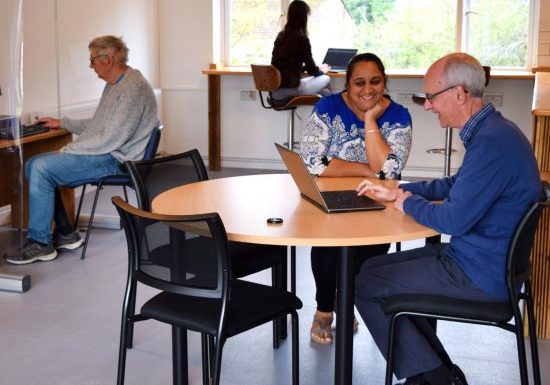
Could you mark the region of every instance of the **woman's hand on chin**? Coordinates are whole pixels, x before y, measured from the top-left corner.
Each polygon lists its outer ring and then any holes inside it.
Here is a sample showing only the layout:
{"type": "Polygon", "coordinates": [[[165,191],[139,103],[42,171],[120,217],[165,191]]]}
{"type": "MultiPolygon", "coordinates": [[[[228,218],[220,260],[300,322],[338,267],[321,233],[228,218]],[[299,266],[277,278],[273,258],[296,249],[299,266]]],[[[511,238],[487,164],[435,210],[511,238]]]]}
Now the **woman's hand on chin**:
{"type": "Polygon", "coordinates": [[[391,103],[389,99],[384,96],[371,108],[365,112],[364,117],[365,124],[368,123],[375,123],[385,111],[391,103]]]}

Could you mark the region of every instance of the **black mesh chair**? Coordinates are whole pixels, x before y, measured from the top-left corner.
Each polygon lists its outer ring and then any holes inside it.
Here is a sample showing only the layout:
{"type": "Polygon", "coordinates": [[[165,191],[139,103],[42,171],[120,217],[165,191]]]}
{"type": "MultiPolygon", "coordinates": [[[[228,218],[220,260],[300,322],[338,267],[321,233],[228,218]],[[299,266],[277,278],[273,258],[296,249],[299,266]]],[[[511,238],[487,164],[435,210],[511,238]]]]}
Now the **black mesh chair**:
{"type": "MultiPolygon", "coordinates": [[[[126,163],[137,197],[138,207],[147,211],[151,211],[151,202],[158,194],[172,188],[190,183],[207,180],[208,176],[206,168],[197,149],[193,149],[186,152],[170,156],[148,160],[126,163]]],[[[253,244],[231,241],[229,245],[232,265],[232,277],[239,278],[270,268],[272,272],[272,286],[287,289],[287,270],[286,247],[280,246],[253,244]]],[[[274,323],[273,342],[276,349],[279,345],[279,338],[286,338],[286,318],[274,323]]]]}
{"type": "MultiPolygon", "coordinates": [[[[90,215],[85,238],[81,255],[81,259],[85,258],[88,242],[92,227],[99,194],[104,186],[119,186],[123,187],[124,195],[127,202],[128,198],[126,187],[131,185],[131,181],[128,174],[124,174],[120,175],[109,175],[99,178],[87,178],[76,181],[68,185],[69,188],[76,188],[82,186],[82,189],[74,225],[75,230],[78,225],[85,192],[87,185],[96,186],[96,189],[90,215]]],[[[155,157],[158,147],[160,141],[161,133],[163,126],[159,125],[153,129],[145,149],[143,159],[151,159],[155,157]]]]}
{"type": "MultiPolygon", "coordinates": [[[[383,308],[386,314],[393,314],[390,329],[386,375],[386,385],[391,385],[393,372],[394,346],[397,324],[400,317],[421,317],[433,320],[441,320],[495,326],[514,333],[516,337],[521,381],[522,385],[528,385],[528,375],[525,343],[523,333],[525,320],[522,314],[519,303],[523,299],[526,308],[534,383],[540,385],[541,381],[535,323],[535,318],[530,281],[531,274],[530,255],[542,208],[550,206],[550,202],[535,202],[523,216],[516,229],[508,249],[505,280],[509,296],[508,300],[500,302],[485,302],[459,299],[445,296],[435,295],[403,294],[388,297],[383,304],[383,308]]],[[[550,191],[546,183],[545,192],[550,191]]]]}
{"type": "Polygon", "coordinates": [[[113,197],[113,201],[121,218],[127,239],[129,255],[129,270],[124,300],[121,327],[117,384],[122,385],[124,381],[129,319],[138,320],[153,319],[172,325],[173,361],[173,384],[187,384],[187,330],[200,332],[202,336],[202,351],[203,383],[219,385],[222,351],[226,339],[265,323],[290,314],[292,321],[292,384],[299,384],[298,347],[298,318],[296,310],[302,307],[301,301],[294,295],[282,289],[232,278],[227,237],[222,221],[217,213],[188,216],[158,215],[132,207],[119,197],[113,197]],[[141,314],[133,315],[130,302],[138,282],[162,291],[142,305],[141,314]],[[207,336],[212,336],[215,341],[213,351],[208,348],[207,336]],[[212,378],[210,378],[210,363],[212,363],[212,378]]]}

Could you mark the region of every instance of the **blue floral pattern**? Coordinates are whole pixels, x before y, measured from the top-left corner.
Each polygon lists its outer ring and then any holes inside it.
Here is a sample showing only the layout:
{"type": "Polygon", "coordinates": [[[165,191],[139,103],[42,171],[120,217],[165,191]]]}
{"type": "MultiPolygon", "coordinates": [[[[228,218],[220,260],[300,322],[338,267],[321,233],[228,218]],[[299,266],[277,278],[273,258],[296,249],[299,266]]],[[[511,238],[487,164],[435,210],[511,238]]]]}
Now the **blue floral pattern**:
{"type": "MultiPolygon", "coordinates": [[[[346,106],[341,93],[324,97],[318,102],[304,129],[300,145],[301,155],[311,174],[320,175],[325,169],[329,161],[333,158],[354,162],[368,163],[365,144],[365,132],[364,123],[346,106]]],[[[412,123],[410,115],[407,109],[392,100],[389,106],[377,122],[381,133],[392,150],[377,177],[389,179],[395,179],[401,174],[409,155],[412,142],[412,123]]]]}

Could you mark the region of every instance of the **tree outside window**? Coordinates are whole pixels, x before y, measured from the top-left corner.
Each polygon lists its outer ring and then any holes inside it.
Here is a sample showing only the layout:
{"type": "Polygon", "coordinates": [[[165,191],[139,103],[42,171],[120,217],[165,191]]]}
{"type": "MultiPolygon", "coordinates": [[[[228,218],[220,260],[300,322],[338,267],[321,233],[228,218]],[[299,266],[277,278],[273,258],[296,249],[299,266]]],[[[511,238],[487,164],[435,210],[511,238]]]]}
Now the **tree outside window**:
{"type": "MultiPolygon", "coordinates": [[[[380,56],[389,70],[424,70],[438,57],[458,49],[473,54],[482,64],[497,67],[524,69],[529,65],[528,34],[530,18],[530,0],[462,0],[463,9],[457,9],[458,0],[309,0],[312,11],[308,27],[315,61],[320,64],[328,47],[357,48],[359,52],[372,52],[380,56]],[[463,14],[463,36],[457,36],[458,11],[463,14]]],[[[274,40],[284,21],[281,16],[287,2],[283,0],[228,0],[231,17],[228,65],[248,65],[252,63],[269,63],[274,40]]]]}

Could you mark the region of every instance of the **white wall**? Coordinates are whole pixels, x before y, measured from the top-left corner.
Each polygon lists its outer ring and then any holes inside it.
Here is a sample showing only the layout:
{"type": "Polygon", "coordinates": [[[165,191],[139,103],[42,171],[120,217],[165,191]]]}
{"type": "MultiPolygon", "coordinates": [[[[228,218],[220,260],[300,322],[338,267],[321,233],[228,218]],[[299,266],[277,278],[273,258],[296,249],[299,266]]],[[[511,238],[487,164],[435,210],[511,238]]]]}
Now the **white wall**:
{"type": "Polygon", "coordinates": [[[88,43],[96,36],[110,34],[123,37],[130,50],[128,63],[133,67],[139,69],[155,89],[160,86],[158,15],[158,0],[23,0],[24,54],[24,93],[23,118],[31,112],[54,111],[58,108],[56,57],[59,61],[59,81],[62,110],[83,103],[97,102],[105,83],[89,68],[89,58],[88,43]],[[58,33],[58,46],[56,49],[56,20],[58,33]]]}
{"type": "Polygon", "coordinates": [[[202,69],[207,68],[212,59],[213,45],[212,2],[201,0],[160,0],[160,18],[161,58],[162,67],[161,84],[163,95],[163,104],[165,151],[174,153],[197,147],[203,156],[207,156],[207,81],[206,76],[201,74],[202,69]]]}

